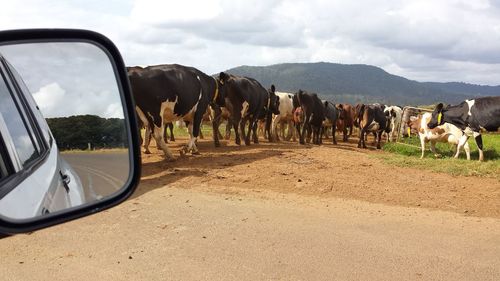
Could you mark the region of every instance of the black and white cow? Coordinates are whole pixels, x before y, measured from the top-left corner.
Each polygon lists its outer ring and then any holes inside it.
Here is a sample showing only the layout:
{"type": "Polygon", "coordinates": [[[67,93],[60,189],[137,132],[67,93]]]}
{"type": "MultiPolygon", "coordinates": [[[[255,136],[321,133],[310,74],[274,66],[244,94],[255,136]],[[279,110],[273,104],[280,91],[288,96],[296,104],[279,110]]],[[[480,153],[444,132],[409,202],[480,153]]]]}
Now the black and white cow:
{"type": "Polygon", "coordinates": [[[240,137],[240,132],[246,145],[250,145],[250,133],[253,132],[253,139],[254,143],[258,143],[257,130],[257,122],[258,118],[264,118],[269,121],[266,127],[270,129],[272,118],[272,114],[279,114],[279,100],[274,92],[274,85],[269,92],[256,80],[252,78],[244,77],[221,72],[218,79],[220,82],[220,92],[225,98],[225,106],[230,113],[230,118],[235,130],[235,141],[238,146],[241,142],[240,137]],[[248,132],[245,134],[245,126],[248,122],[248,132]]]}
{"type": "Polygon", "coordinates": [[[324,120],[323,125],[323,126],[326,130],[326,127],[331,127],[332,129],[333,139],[333,143],[337,145],[337,142],[335,136],[336,127],[337,121],[341,118],[342,108],[342,104],[335,105],[335,104],[329,101],[322,101],[324,105],[325,122],[324,120]]]}
{"type": "Polygon", "coordinates": [[[453,124],[463,131],[463,135],[459,142],[455,158],[458,158],[459,151],[465,144],[470,136],[473,135],[479,150],[479,161],[484,161],[482,137],[480,131],[482,128],[488,131],[497,131],[500,126],[500,96],[495,97],[485,97],[463,101],[463,102],[457,105],[444,107],[442,103],[438,104],[432,113],[432,117],[427,126],[432,129],[447,122],[453,124]]]}
{"type": "Polygon", "coordinates": [[[381,149],[381,145],[380,145],[382,133],[385,131],[387,134],[390,130],[390,119],[388,119],[384,112],[384,106],[382,106],[377,104],[371,105],[360,104],[356,106],[356,119],[355,123],[359,125],[360,130],[360,134],[358,144],[358,148],[362,147],[367,149],[365,142],[365,136],[368,132],[372,132],[375,134],[377,143],[377,149],[381,149]]]}
{"type": "Polygon", "coordinates": [[[220,106],[224,106],[224,98],[219,92],[219,85],[217,80],[194,68],[175,64],[170,65],[162,65],[150,66],[138,71],[136,67],[128,70],[132,92],[136,103],[136,110],[142,114],[147,120],[157,144],[163,151],[167,159],[173,159],[173,156],[162,137],[165,124],[171,122],[178,120],[189,121],[192,125],[192,135],[187,145],[180,153],[191,151],[195,154],[199,152],[196,146],[196,141],[199,135],[201,122],[203,115],[206,111],[209,104],[217,104],[220,106]]]}
{"type": "Polygon", "coordinates": [[[314,144],[322,144],[321,134],[322,136],[322,125],[325,118],[324,105],[319,98],[316,93],[308,93],[300,89],[298,92],[294,94],[293,100],[294,110],[299,107],[301,107],[304,115],[304,121],[302,125],[302,131],[300,127],[300,123],[297,123],[297,130],[299,133],[299,144],[305,144],[304,138],[307,130],[312,131],[314,144]]]}

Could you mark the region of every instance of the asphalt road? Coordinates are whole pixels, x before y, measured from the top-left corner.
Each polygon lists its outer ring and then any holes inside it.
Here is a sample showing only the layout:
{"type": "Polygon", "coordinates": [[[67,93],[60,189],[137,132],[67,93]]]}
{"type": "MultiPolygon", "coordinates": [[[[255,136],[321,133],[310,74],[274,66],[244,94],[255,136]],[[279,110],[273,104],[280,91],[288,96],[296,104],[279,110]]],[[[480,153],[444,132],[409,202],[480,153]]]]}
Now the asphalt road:
{"type": "Polygon", "coordinates": [[[128,151],[124,151],[122,152],[105,152],[99,153],[95,152],[89,153],[64,153],[60,155],[70,164],[80,177],[84,189],[86,201],[89,202],[97,200],[105,196],[109,195],[118,190],[123,186],[128,177],[129,168],[128,151]]]}

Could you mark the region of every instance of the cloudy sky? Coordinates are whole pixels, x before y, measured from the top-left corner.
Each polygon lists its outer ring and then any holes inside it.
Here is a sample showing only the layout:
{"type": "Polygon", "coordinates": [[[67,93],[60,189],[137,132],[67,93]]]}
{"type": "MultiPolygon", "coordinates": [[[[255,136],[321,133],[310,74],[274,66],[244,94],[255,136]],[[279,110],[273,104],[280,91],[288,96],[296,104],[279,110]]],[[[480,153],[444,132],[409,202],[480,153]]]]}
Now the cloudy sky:
{"type": "Polygon", "coordinates": [[[64,117],[74,115],[92,114],[107,118],[123,118],[123,112],[116,80],[112,65],[106,54],[98,47],[88,43],[66,42],[58,43],[36,43],[0,46],[0,51],[20,75],[36,101],[44,117],[64,117]]]}
{"type": "Polygon", "coordinates": [[[316,62],[321,61],[351,64],[368,64],[378,66],[391,73],[420,81],[461,81],[478,84],[500,85],[500,0],[419,0],[413,1],[363,0],[350,1],[320,0],[291,1],[265,0],[260,1],[212,0],[193,1],[189,0],[96,0],[60,1],[42,0],[22,1],[5,1],[0,10],[0,29],[55,27],[79,28],[90,29],[101,33],[113,40],[120,50],[127,65],[145,65],[165,63],[177,63],[194,66],[209,74],[240,65],[266,65],[285,62],[316,62]]]}

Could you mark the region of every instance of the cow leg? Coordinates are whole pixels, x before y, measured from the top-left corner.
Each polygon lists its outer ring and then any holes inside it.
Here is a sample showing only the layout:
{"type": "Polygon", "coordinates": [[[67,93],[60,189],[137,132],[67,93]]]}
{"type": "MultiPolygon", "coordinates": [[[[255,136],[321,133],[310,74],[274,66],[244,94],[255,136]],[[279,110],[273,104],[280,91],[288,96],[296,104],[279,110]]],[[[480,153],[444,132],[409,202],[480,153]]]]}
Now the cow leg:
{"type": "MultiPolygon", "coordinates": [[[[256,144],[260,143],[259,142],[259,139],[257,134],[258,120],[255,120],[251,129],[253,142],[256,144]]],[[[248,134],[250,135],[250,125],[253,123],[250,121],[248,134]]],[[[265,132],[264,131],[264,136],[266,136],[265,132]]]]}
{"type": "Polygon", "coordinates": [[[163,136],[164,128],[164,124],[162,123],[163,124],[159,127],[155,125],[154,126],[154,130],[153,128],[154,133],[153,135],[157,144],[163,151],[167,160],[173,160],[174,158],[170,150],[164,141],[163,136]]]}
{"type": "Polygon", "coordinates": [[[219,131],[219,127],[221,118],[222,111],[220,107],[215,105],[211,105],[212,111],[213,109],[214,115],[212,121],[213,136],[214,146],[216,147],[220,147],[220,143],[219,139],[222,138],[222,137],[219,131]]]}
{"type": "MultiPolygon", "coordinates": [[[[279,115],[275,115],[272,121],[271,132],[271,134],[275,137],[276,141],[280,141],[280,139],[277,130],[277,124],[280,123],[281,119],[281,116],[279,115]]],[[[284,128],[282,127],[282,125],[280,129],[284,128]]]]}
{"type": "Polygon", "coordinates": [[[382,131],[378,131],[377,134],[377,144],[376,148],[379,149],[381,149],[381,140],[383,132],[382,131]]]}
{"type": "MultiPolygon", "coordinates": [[[[253,116],[249,116],[248,119],[249,120],[247,136],[245,138],[245,143],[246,145],[250,145],[250,136],[252,133],[253,142],[255,143],[259,143],[259,141],[257,132],[258,126],[260,130],[259,121],[253,116]]],[[[265,138],[265,131],[263,134],[265,138]]]]}
{"type": "MultiPolygon", "coordinates": [[[[363,133],[364,135],[364,131],[362,128],[360,131],[360,134],[357,147],[360,148],[362,147],[362,142],[364,139],[363,133]]],[[[345,139],[345,134],[344,137],[345,139]]]]}
{"type": "MultiPolygon", "coordinates": [[[[286,133],[286,129],[288,128],[288,123],[287,121],[283,119],[279,124],[280,126],[280,135],[283,140],[289,140],[288,135],[290,133],[286,133]]],[[[280,140],[278,137],[278,141],[280,140]]]]}
{"type": "Polygon", "coordinates": [[[292,139],[294,143],[296,140],[296,132],[292,121],[289,121],[285,124],[287,124],[287,135],[286,140],[289,141],[292,139]]]}
{"type": "MultiPolygon", "coordinates": [[[[151,153],[149,149],[150,140],[152,132],[150,125],[150,121],[143,112],[137,105],[136,107],[135,107],[138,118],[142,123],[145,127],[145,133],[143,146],[144,146],[146,155],[147,154],[151,154],[151,153]]],[[[141,132],[139,130],[139,136],[141,136],[141,132]]]]}
{"type": "Polygon", "coordinates": [[[192,134],[185,150],[187,152],[191,151],[192,154],[199,154],[199,152],[196,143],[201,131],[201,125],[203,116],[206,111],[208,104],[203,104],[203,103],[199,101],[198,105],[198,111],[197,109],[194,115],[193,120],[190,125],[191,125],[191,132],[192,134]],[[201,108],[205,108],[205,110],[199,110],[201,108]]]}
{"type": "Polygon", "coordinates": [[[419,137],[421,145],[421,155],[420,159],[423,159],[424,158],[425,150],[425,137],[421,134],[419,132],[419,137]]]}
{"type": "Polygon", "coordinates": [[[235,126],[234,125],[234,120],[233,120],[230,118],[228,118],[226,126],[225,134],[224,139],[228,140],[230,139],[231,131],[231,127],[235,126]]]}
{"type": "Polygon", "coordinates": [[[307,133],[306,138],[306,142],[309,143],[311,142],[311,138],[312,132],[311,124],[309,123],[307,123],[306,131],[307,133]]]}
{"type": "Polygon", "coordinates": [[[436,145],[436,141],[431,141],[430,148],[430,149],[436,158],[440,158],[441,156],[441,154],[437,153],[435,146],[436,145]]]}
{"type": "Polygon", "coordinates": [[[358,148],[360,147],[364,148],[367,148],[365,141],[365,136],[366,138],[367,133],[365,128],[362,128],[360,132],[360,139],[358,143],[358,148]]]}
{"type": "Polygon", "coordinates": [[[275,138],[274,134],[271,134],[271,129],[273,118],[272,113],[267,113],[266,115],[265,128],[265,132],[268,138],[269,143],[270,142],[274,142],[275,138]]]}
{"type": "Polygon", "coordinates": [[[337,144],[335,133],[336,131],[336,122],[333,122],[332,128],[332,132],[333,138],[332,137],[333,141],[333,144],[337,144]]]}
{"type": "Polygon", "coordinates": [[[241,117],[236,117],[231,121],[232,123],[232,125],[235,132],[235,143],[238,145],[242,144],[241,143],[239,127],[240,123],[242,122],[241,117]]]}
{"type": "Polygon", "coordinates": [[[300,144],[305,144],[305,138],[307,131],[307,123],[305,123],[301,126],[303,127],[301,129],[299,124],[297,128],[297,129],[299,132],[299,138],[300,138],[299,140],[300,144]]]}
{"type": "Polygon", "coordinates": [[[248,121],[246,117],[242,117],[242,118],[239,125],[240,125],[240,133],[242,138],[246,145],[249,145],[249,143],[247,143],[246,137],[245,128],[247,121],[248,121]]]}
{"type": "Polygon", "coordinates": [[[170,133],[170,140],[171,142],[175,142],[175,138],[173,130],[173,126],[174,126],[172,122],[171,122],[167,124],[167,128],[169,129],[170,133]]]}
{"type": "MultiPolygon", "coordinates": [[[[250,145],[250,142],[249,137],[247,140],[247,134],[245,132],[245,127],[248,121],[248,117],[249,117],[248,115],[243,117],[242,118],[239,125],[240,125],[240,130],[241,136],[246,145],[250,145]]],[[[250,127],[253,125],[251,124],[248,126],[250,127]]]]}
{"type": "Polygon", "coordinates": [[[484,161],[483,145],[482,141],[482,137],[480,133],[474,132],[473,131],[473,135],[475,139],[478,148],[479,154],[479,161],[484,161]]]}
{"type": "MultiPolygon", "coordinates": [[[[151,154],[150,149],[149,151],[149,146],[151,139],[151,137],[152,133],[149,125],[148,125],[145,130],[145,137],[143,147],[144,145],[145,150],[145,154],[151,154]]],[[[158,148],[158,145],[157,146],[158,148]]]]}
{"type": "MultiPolygon", "coordinates": [[[[174,123],[170,122],[166,124],[166,126],[170,131],[170,141],[175,142],[175,139],[173,129],[173,124],[174,123]]],[[[167,132],[166,130],[165,132],[167,132]]]]}
{"type": "Polygon", "coordinates": [[[345,125],[345,123],[342,132],[343,130],[343,142],[347,142],[348,140],[348,136],[347,127],[345,125]]]}
{"type": "MultiPolygon", "coordinates": [[[[470,148],[468,142],[466,142],[464,146],[464,149],[466,154],[467,160],[470,160],[470,148]]],[[[458,150],[458,145],[457,148],[458,150]]]]}
{"type": "Polygon", "coordinates": [[[457,146],[457,150],[455,155],[454,158],[458,158],[460,150],[463,148],[469,137],[468,135],[464,133],[460,138],[457,146]]]}

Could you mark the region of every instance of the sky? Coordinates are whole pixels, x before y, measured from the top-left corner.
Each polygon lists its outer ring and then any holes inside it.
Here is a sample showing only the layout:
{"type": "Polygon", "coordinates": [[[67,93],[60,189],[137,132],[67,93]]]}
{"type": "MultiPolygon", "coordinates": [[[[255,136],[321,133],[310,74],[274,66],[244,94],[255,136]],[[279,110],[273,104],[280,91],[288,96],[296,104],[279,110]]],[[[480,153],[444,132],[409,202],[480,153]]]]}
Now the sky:
{"type": "Polygon", "coordinates": [[[57,43],[36,43],[0,46],[0,51],[19,74],[35,100],[45,118],[62,117],[77,115],[93,114],[105,118],[123,118],[123,111],[113,67],[106,53],[98,47],[88,43],[65,42],[57,43]]]}
{"type": "Polygon", "coordinates": [[[289,62],[328,62],[350,64],[367,64],[377,66],[390,73],[419,81],[435,81],[439,82],[456,81],[487,85],[500,85],[500,0],[418,0],[414,1],[362,0],[351,1],[321,0],[290,1],[268,0],[257,1],[215,0],[194,1],[190,0],[92,0],[64,1],[40,0],[21,1],[3,1],[0,11],[0,29],[35,28],[80,28],[94,30],[107,36],[117,45],[127,65],[148,65],[168,63],[176,63],[193,66],[210,75],[240,65],[267,65],[289,62]]]}

